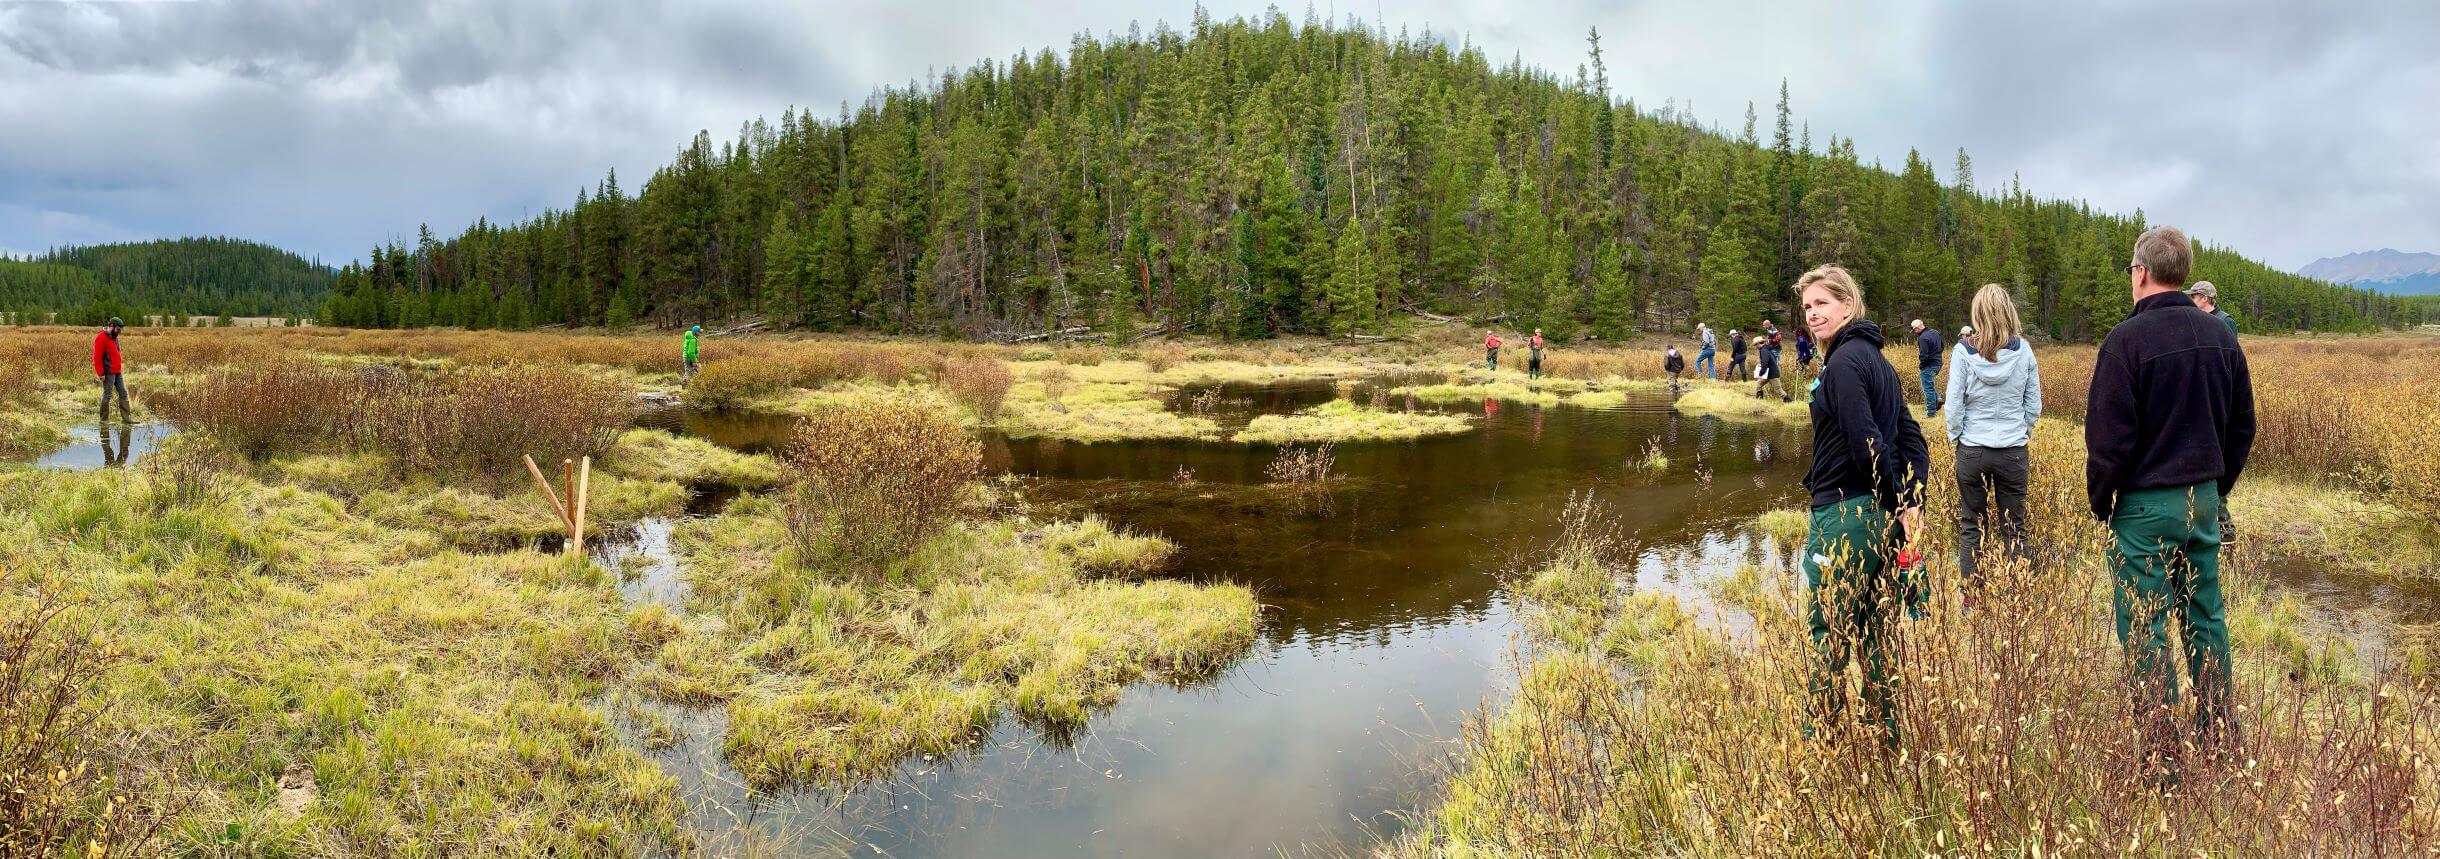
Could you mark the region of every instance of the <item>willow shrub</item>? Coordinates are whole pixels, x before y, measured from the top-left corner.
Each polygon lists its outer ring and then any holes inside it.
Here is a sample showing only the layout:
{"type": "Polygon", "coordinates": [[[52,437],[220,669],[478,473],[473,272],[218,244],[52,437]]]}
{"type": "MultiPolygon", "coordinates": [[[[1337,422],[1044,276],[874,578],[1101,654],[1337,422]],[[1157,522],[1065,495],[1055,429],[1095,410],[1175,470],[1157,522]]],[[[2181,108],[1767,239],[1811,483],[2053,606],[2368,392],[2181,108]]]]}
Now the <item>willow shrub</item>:
{"type": "Polygon", "coordinates": [[[620,386],[566,367],[503,366],[470,368],[446,373],[409,373],[381,368],[342,369],[308,361],[219,367],[184,389],[157,396],[156,408],[173,423],[205,433],[235,451],[259,459],[283,453],[360,452],[385,454],[402,467],[457,476],[515,480],[527,454],[542,462],[604,453],[632,420],[632,400],[620,386]]]}
{"type": "Polygon", "coordinates": [[[857,569],[879,569],[893,558],[906,556],[957,516],[966,487],[982,472],[981,448],[951,415],[918,404],[884,399],[870,404],[824,411],[802,421],[786,455],[791,481],[784,500],[784,520],[801,558],[809,562],[839,561],[857,569]]]}

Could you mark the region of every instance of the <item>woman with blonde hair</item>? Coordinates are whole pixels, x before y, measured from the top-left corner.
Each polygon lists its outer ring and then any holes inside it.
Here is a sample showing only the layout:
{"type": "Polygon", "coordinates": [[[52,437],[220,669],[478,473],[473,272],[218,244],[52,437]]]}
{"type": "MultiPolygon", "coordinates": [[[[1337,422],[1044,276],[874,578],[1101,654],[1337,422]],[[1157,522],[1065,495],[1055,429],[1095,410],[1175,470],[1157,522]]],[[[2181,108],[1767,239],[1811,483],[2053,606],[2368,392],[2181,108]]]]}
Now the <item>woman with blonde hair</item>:
{"type": "Polygon", "coordinates": [[[1976,336],[1971,340],[1961,339],[1951,355],[1945,428],[1956,449],[1956,475],[1960,496],[1960,566],[1970,606],[1981,583],[1982,558],[1987,548],[2022,558],[2026,535],[2026,500],[2030,467],[2027,445],[2042,407],[2038,364],[2030,347],[2022,339],[2018,313],[2009,291],[1997,284],[1986,284],[1973,297],[1969,310],[1976,336]],[[1995,532],[1998,546],[1986,547],[1984,536],[1995,532]]]}
{"type": "Polygon", "coordinates": [[[1823,369],[1809,387],[1814,459],[1803,481],[1812,505],[1802,567],[1806,578],[1808,623],[1817,658],[1812,684],[1817,724],[1834,727],[1843,724],[1844,673],[1852,655],[1863,663],[1865,703],[1884,730],[1883,742],[1896,743],[1894,628],[1901,612],[1918,614],[1923,590],[1896,558],[1910,536],[1921,533],[1923,489],[1929,454],[1921,428],[1906,407],[1903,384],[1881,351],[1885,340],[1878,325],[1867,319],[1863,292],[1846,269],[1826,264],[1804,274],[1796,284],[1804,326],[1823,347],[1823,369]]]}

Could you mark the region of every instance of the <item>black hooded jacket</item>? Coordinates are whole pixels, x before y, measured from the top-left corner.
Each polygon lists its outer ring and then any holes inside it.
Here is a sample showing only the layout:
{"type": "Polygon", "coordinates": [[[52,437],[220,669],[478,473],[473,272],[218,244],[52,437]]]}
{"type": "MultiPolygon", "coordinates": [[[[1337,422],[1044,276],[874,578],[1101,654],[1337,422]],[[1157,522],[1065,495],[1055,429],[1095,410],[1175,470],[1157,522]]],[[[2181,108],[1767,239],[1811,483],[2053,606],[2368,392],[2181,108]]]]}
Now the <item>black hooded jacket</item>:
{"type": "Polygon", "coordinates": [[[2085,434],[2088,452],[2088,494],[2093,514],[2104,521],[2112,517],[2119,494],[2132,490],[2185,486],[2213,480],[2223,497],[2233,488],[2247,461],[2257,426],[2248,363],[2232,331],[2179,292],[2165,292],[2142,299],[2128,319],[2109,331],[2097,357],[2089,391],[2085,434]]]}
{"type": "Polygon", "coordinates": [[[1885,341],[1878,325],[1868,320],[1854,320],[1830,338],[1820,375],[1815,379],[1809,404],[1813,431],[1813,462],[1803,481],[1816,508],[1865,495],[1875,496],[1881,509],[1894,511],[1922,503],[1924,483],[1929,466],[1928,449],[1922,430],[1907,409],[1900,380],[1880,351],[1885,341]]]}

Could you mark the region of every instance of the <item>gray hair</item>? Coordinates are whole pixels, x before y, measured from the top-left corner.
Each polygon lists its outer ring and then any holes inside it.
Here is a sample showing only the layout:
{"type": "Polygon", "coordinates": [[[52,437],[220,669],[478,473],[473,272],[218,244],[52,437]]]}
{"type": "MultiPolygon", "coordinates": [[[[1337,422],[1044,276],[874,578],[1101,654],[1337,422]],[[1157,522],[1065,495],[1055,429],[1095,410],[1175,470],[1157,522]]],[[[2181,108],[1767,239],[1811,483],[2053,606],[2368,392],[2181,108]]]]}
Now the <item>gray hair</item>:
{"type": "Polygon", "coordinates": [[[2191,269],[2193,257],[2191,243],[2183,232],[2172,226],[2163,225],[2146,230],[2135,242],[2132,264],[2144,266],[2152,282],[2159,285],[2180,287],[2184,286],[2191,269]]]}

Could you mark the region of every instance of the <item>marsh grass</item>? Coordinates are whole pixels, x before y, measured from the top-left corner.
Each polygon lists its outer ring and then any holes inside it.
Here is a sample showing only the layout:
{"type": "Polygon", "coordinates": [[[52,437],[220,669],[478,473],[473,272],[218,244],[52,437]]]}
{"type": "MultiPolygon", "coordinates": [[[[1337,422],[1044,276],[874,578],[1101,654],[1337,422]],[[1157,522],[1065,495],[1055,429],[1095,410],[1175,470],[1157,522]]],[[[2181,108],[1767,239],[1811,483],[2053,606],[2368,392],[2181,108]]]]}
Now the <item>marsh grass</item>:
{"type": "Polygon", "coordinates": [[[523,552],[477,557],[442,551],[432,535],[372,523],[323,493],[226,474],[216,495],[133,506],[149,476],[130,471],[0,473],[0,564],[56,557],[53,574],[76,603],[68,616],[127,657],[108,678],[84,687],[111,702],[111,724],[132,751],[176,751],[179,757],[143,785],[147,796],[196,796],[163,837],[173,854],[214,856],[455,855],[632,855],[684,849],[675,784],[653,764],[609,739],[607,720],[587,704],[626,656],[620,600],[598,570],[582,560],[523,552]],[[320,795],[295,815],[279,810],[273,788],[283,771],[309,767],[320,795]]]}
{"type": "Polygon", "coordinates": [[[998,425],[1011,435],[1048,437],[1080,442],[1095,442],[1152,439],[1209,439],[1218,437],[1221,427],[1208,416],[1172,412],[1161,398],[1169,389],[1140,382],[1076,382],[1063,365],[1042,373],[1036,380],[1015,385],[998,425]]]}
{"type": "Polygon", "coordinates": [[[723,756],[756,787],[851,783],[884,775],[911,753],[958,754],[976,740],[1003,710],[1050,727],[1073,726],[1116,701],[1120,688],[1139,679],[1194,683],[1229,663],[1252,642],[1256,607],[1251,593],[1239,586],[1105,580],[1150,570],[1174,547],[1159,538],[1125,533],[1097,520],[1037,525],[1021,520],[953,523],[893,564],[894,575],[832,575],[800,565],[794,551],[775,551],[787,529],[772,501],[748,496],[717,518],[687,523],[677,534],[700,622],[664,639],[645,674],[652,692],[698,702],[726,702],[730,719],[723,756]]]}
{"type": "Polygon", "coordinates": [[[129,658],[116,644],[96,632],[90,619],[71,614],[75,600],[59,580],[27,572],[22,559],[0,559],[0,855],[41,859],[56,857],[147,856],[161,853],[160,835],[185,805],[185,792],[153,783],[141,751],[128,747],[123,730],[113,723],[106,697],[95,694],[129,658]]]}
{"type": "Polygon", "coordinates": [[[799,426],[786,456],[790,484],[782,502],[790,537],[803,558],[840,561],[849,570],[879,569],[890,559],[908,554],[960,514],[960,500],[981,471],[981,448],[953,417],[903,401],[884,401],[868,408],[830,411],[806,419],[799,426]]]}
{"type": "Polygon", "coordinates": [[[1406,441],[1428,437],[1461,434],[1473,429],[1473,422],[1463,416],[1428,412],[1391,411],[1364,407],[1343,398],[1316,405],[1291,415],[1259,415],[1235,436],[1234,440],[1241,443],[1278,444],[1406,441]]]}
{"type": "Polygon", "coordinates": [[[1567,395],[1584,392],[1583,383],[1567,380],[1559,380],[1531,386],[1519,374],[1513,379],[1503,376],[1496,378],[1470,376],[1442,384],[1403,386],[1390,391],[1394,396],[1407,396],[1427,402],[1446,404],[1476,402],[1487,399],[1547,406],[1559,405],[1567,395]]]}
{"type": "Polygon", "coordinates": [[[606,471],[622,476],[647,481],[682,483],[713,482],[750,490],[770,488],[782,481],[781,463],[769,456],[739,453],[698,438],[677,436],[662,430],[632,429],[621,434],[606,456],[606,471]]]}
{"type": "Polygon", "coordinates": [[[1782,402],[1776,399],[1753,396],[1750,387],[1732,383],[1697,382],[1674,400],[1673,405],[1678,411],[1693,415],[1704,415],[1736,420],[1771,420],[1791,422],[1801,422],[1810,420],[1809,407],[1806,401],[1782,402]]]}
{"type": "MultiPolygon", "coordinates": [[[[1505,710],[1467,727],[1468,754],[1437,807],[1391,850],[1402,855],[1468,856],[1753,855],[2407,855],[2440,845],[2440,813],[2429,787],[2440,777],[2440,703],[2430,685],[2365,669],[2344,646],[2311,633],[2294,600],[2265,598],[2239,551],[2226,560],[2241,740],[2226,757],[2180,746],[2178,780],[2168,784],[2129,699],[2129,682],[2111,629],[2103,530],[2080,514],[2082,451],[2071,429],[2047,421],[2035,434],[2034,557],[1987,557],[1978,608],[1964,611],[1951,557],[1955,525],[1936,521],[1924,544],[1936,596],[1923,619],[1898,622],[1897,734],[1882,734],[1876,721],[1827,717],[1808,688],[1815,660],[1801,618],[1804,596],[1784,553],[1738,567],[1715,590],[1754,617],[1752,636],[1734,641],[1701,627],[1648,622],[1654,609],[1624,591],[1587,528],[1571,528],[1549,564],[1522,591],[1536,620],[1527,627],[1550,650],[1523,669],[1518,693],[1505,710]]],[[[1954,487],[1933,480],[1933,509],[1954,509],[1954,487]]],[[[1934,473],[1948,474],[1949,448],[1935,442],[1934,473]]],[[[1833,686],[1836,698],[1856,694],[1852,673],[1833,686]]],[[[1756,528],[1779,533],[1794,523],[1761,522],[1756,528]]]]}
{"type": "Polygon", "coordinates": [[[1656,473],[1665,472],[1671,464],[1671,460],[1657,438],[1651,438],[1646,441],[1641,457],[1633,462],[1634,466],[1648,473],[1656,473]]]}

